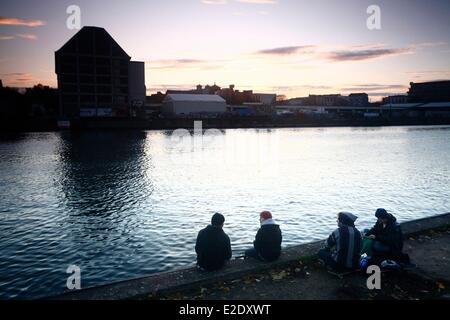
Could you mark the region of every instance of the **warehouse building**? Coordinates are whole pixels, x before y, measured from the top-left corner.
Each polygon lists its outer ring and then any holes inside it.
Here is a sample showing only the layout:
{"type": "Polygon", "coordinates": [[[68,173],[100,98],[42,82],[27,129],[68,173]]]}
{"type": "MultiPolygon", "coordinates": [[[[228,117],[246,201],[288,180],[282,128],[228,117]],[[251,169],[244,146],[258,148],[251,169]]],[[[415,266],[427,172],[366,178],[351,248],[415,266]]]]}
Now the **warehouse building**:
{"type": "Polygon", "coordinates": [[[410,88],[408,94],[408,98],[409,102],[416,103],[442,102],[450,102],[450,80],[445,80],[443,81],[436,81],[420,83],[416,83],[410,82],[410,88]]]}
{"type": "Polygon", "coordinates": [[[221,97],[217,95],[195,94],[168,94],[163,102],[162,113],[167,116],[177,116],[200,115],[204,114],[207,115],[218,115],[227,111],[226,101],[221,97]]]}
{"type": "Polygon", "coordinates": [[[60,114],[71,118],[86,117],[128,117],[133,116],[135,109],[144,106],[146,95],[144,62],[132,62],[130,57],[109,34],[105,29],[97,27],[84,27],[55,53],[55,69],[57,77],[60,100],[60,114]]]}

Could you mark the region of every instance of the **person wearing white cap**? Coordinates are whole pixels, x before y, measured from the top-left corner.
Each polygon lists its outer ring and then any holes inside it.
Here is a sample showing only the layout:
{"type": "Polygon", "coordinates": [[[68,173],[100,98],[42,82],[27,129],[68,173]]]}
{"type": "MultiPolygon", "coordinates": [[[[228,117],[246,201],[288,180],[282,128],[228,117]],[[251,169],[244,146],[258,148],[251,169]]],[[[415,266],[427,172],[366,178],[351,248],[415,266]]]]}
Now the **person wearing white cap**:
{"type": "Polygon", "coordinates": [[[260,222],[261,226],[256,235],[253,244],[253,248],[246,250],[245,255],[246,258],[255,258],[262,261],[267,262],[272,262],[278,259],[281,255],[282,233],[279,225],[274,222],[271,212],[267,211],[260,212],[260,222]]]}

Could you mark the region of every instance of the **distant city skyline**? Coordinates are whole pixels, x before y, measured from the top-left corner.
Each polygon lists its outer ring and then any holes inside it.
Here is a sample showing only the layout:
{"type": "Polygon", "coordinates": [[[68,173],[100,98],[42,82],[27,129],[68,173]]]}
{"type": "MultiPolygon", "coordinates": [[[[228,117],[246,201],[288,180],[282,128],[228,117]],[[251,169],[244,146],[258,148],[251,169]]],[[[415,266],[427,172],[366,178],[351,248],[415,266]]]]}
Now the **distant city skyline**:
{"type": "Polygon", "coordinates": [[[318,94],[365,92],[375,101],[386,95],[406,93],[410,82],[450,79],[450,1],[443,0],[420,1],[416,0],[376,1],[357,0],[339,1],[328,0],[310,1],[284,0],[217,0],[119,1],[49,1],[16,0],[0,2],[0,78],[5,86],[26,87],[41,83],[56,88],[56,75],[54,69],[54,53],[78,31],[66,28],[67,7],[76,3],[81,9],[81,26],[98,26],[106,29],[132,58],[146,63],[146,85],[148,94],[169,89],[192,89],[198,84],[217,84],[223,87],[234,84],[237,89],[281,94],[290,98],[318,94]],[[369,30],[366,25],[368,7],[373,4],[381,8],[381,30],[369,30]]]}

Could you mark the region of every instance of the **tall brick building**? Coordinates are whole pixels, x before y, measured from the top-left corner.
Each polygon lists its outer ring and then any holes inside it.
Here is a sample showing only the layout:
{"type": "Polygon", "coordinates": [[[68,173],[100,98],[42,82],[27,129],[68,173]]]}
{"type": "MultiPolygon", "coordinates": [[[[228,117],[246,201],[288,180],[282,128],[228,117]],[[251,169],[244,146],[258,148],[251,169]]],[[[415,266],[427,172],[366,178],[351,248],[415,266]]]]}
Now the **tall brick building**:
{"type": "Polygon", "coordinates": [[[55,53],[55,68],[58,83],[61,115],[73,118],[84,117],[130,117],[133,113],[133,108],[144,103],[146,94],[144,62],[131,62],[131,58],[108,33],[105,29],[97,27],[84,27],[55,53]]]}

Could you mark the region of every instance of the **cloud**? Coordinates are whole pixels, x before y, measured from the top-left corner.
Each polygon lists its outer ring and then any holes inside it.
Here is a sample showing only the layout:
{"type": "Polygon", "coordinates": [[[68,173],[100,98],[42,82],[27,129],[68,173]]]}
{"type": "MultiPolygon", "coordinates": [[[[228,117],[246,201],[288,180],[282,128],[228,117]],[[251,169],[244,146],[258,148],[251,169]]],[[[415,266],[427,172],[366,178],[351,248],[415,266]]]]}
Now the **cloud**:
{"type": "Polygon", "coordinates": [[[275,0],[236,0],[236,2],[244,3],[255,4],[276,4],[279,2],[275,0]]]}
{"type": "Polygon", "coordinates": [[[324,60],[334,62],[359,61],[371,60],[375,59],[414,53],[415,49],[410,47],[404,48],[388,48],[383,44],[366,44],[364,45],[359,45],[347,46],[343,45],[331,47],[325,46],[320,47],[315,45],[291,46],[272,48],[258,51],[256,54],[261,55],[285,56],[292,55],[307,55],[311,58],[317,60],[324,60]]]}
{"type": "Polygon", "coordinates": [[[6,77],[8,78],[21,77],[32,77],[32,75],[28,73],[4,73],[0,75],[6,77]]]}
{"type": "Polygon", "coordinates": [[[324,85],[285,85],[283,86],[272,86],[271,88],[278,91],[289,90],[305,89],[320,90],[326,90],[333,89],[333,87],[324,85]]]}
{"type": "Polygon", "coordinates": [[[440,75],[438,76],[444,75],[448,77],[450,77],[450,70],[423,70],[421,71],[414,71],[404,72],[407,74],[419,77],[420,76],[433,76],[440,75]]]}
{"type": "Polygon", "coordinates": [[[307,45],[303,46],[296,46],[280,47],[261,50],[256,53],[256,54],[265,55],[291,55],[299,53],[311,53],[316,46],[310,45],[307,45]]]}
{"type": "Polygon", "coordinates": [[[36,40],[37,38],[38,37],[32,34],[18,34],[15,36],[21,39],[30,40],[36,40]]]}
{"type": "Polygon", "coordinates": [[[324,54],[324,56],[327,60],[335,62],[356,61],[360,61],[376,59],[390,56],[394,56],[413,53],[415,49],[409,48],[398,48],[396,49],[377,49],[355,50],[346,50],[329,52],[324,54]]]}
{"type": "Polygon", "coordinates": [[[13,40],[17,39],[30,40],[36,40],[37,38],[38,37],[32,34],[15,34],[17,35],[5,36],[0,36],[0,41],[3,40],[13,40]]]}
{"type": "Polygon", "coordinates": [[[262,55],[284,56],[293,55],[309,55],[311,58],[319,60],[325,60],[333,62],[358,61],[372,60],[375,59],[406,54],[410,54],[416,51],[412,48],[397,48],[395,49],[387,48],[382,44],[371,44],[367,45],[343,46],[335,46],[334,49],[325,47],[321,47],[314,45],[292,46],[280,47],[261,50],[255,54],[262,55]]]}
{"type": "Polygon", "coordinates": [[[168,59],[164,60],[154,60],[158,63],[167,63],[184,65],[195,64],[207,62],[207,60],[191,59],[177,59],[169,60],[171,59],[168,59]]]}
{"type": "Polygon", "coordinates": [[[213,70],[220,69],[225,61],[226,60],[211,60],[189,59],[162,59],[160,60],[155,60],[147,61],[146,64],[148,69],[168,70],[175,69],[187,69],[208,70],[213,70]]]}
{"type": "Polygon", "coordinates": [[[371,43],[373,44],[369,44],[351,45],[342,45],[337,47],[336,51],[339,50],[365,50],[378,49],[382,49],[386,47],[386,44],[384,43],[371,43]]]}
{"type": "Polygon", "coordinates": [[[177,68],[190,66],[202,64],[206,62],[205,60],[189,59],[161,59],[159,60],[155,60],[147,61],[146,64],[149,68],[154,69],[160,69],[177,68]]]}
{"type": "Polygon", "coordinates": [[[165,92],[168,90],[192,90],[196,88],[196,84],[155,84],[147,88],[147,93],[155,93],[159,91],[161,92],[165,92]]]}
{"type": "Polygon", "coordinates": [[[5,76],[20,76],[26,74],[24,73],[3,73],[0,75],[5,76]]]}
{"type": "MultiPolygon", "coordinates": [[[[276,0],[233,0],[236,2],[249,4],[266,5],[271,5],[276,4],[279,2],[276,0]]],[[[208,5],[224,5],[228,4],[228,0],[201,0],[202,3],[208,5]]]]}
{"type": "Polygon", "coordinates": [[[404,85],[398,84],[356,84],[358,85],[354,85],[347,87],[345,87],[341,88],[341,91],[348,92],[365,91],[369,91],[369,92],[373,91],[384,90],[406,90],[408,87],[404,85]]]}
{"type": "Polygon", "coordinates": [[[210,5],[224,5],[228,3],[228,1],[226,0],[203,0],[201,1],[203,4],[210,5]]]}
{"type": "Polygon", "coordinates": [[[421,71],[415,71],[405,72],[410,78],[411,76],[411,80],[418,81],[436,81],[440,79],[444,79],[448,80],[450,77],[450,70],[423,70],[421,71]]]}
{"type": "Polygon", "coordinates": [[[16,18],[8,17],[0,17],[0,25],[18,26],[35,27],[46,25],[46,22],[41,20],[28,20],[16,18]]]}
{"type": "MultiPolygon", "coordinates": [[[[234,0],[234,2],[236,2],[246,5],[244,4],[265,5],[273,5],[278,3],[278,1],[276,0],[234,0]]],[[[238,11],[234,11],[231,15],[238,16],[244,16],[253,15],[266,16],[270,14],[268,11],[264,10],[261,10],[257,11],[250,12],[238,11]]],[[[220,6],[227,5],[229,4],[229,0],[201,0],[201,3],[207,5],[220,6]]]]}
{"type": "Polygon", "coordinates": [[[414,45],[414,46],[418,48],[431,47],[443,46],[447,45],[447,42],[439,41],[441,42],[428,42],[418,43],[414,45]]]}
{"type": "Polygon", "coordinates": [[[11,86],[24,85],[29,85],[37,82],[33,75],[28,73],[2,73],[4,74],[0,74],[4,80],[4,84],[11,86]]]}
{"type": "Polygon", "coordinates": [[[31,77],[27,78],[18,78],[14,79],[14,81],[19,83],[28,82],[34,81],[35,80],[31,77]]]}
{"type": "Polygon", "coordinates": [[[333,87],[322,85],[302,85],[304,86],[299,86],[300,88],[309,89],[317,89],[324,90],[333,89],[333,87]]]}

